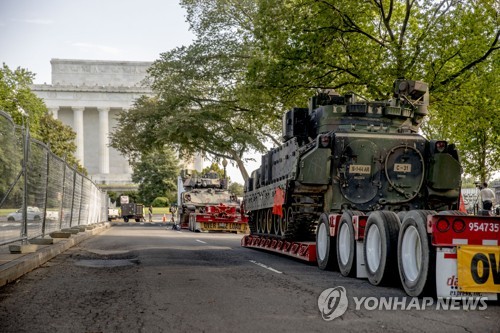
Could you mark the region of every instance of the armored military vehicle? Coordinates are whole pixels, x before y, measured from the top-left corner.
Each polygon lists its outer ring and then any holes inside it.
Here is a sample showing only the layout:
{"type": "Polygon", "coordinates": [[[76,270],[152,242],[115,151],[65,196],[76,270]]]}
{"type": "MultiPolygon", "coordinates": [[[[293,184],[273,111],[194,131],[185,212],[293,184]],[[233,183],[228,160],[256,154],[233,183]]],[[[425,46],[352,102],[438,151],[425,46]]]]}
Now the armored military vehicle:
{"type": "Polygon", "coordinates": [[[229,192],[227,188],[226,180],[218,177],[217,173],[210,172],[202,176],[193,175],[191,170],[181,170],[182,188],[179,185],[179,223],[182,228],[197,232],[226,232],[245,233],[248,229],[248,218],[241,210],[237,197],[229,192]]]}
{"type": "Polygon", "coordinates": [[[348,215],[378,211],[388,211],[403,216],[405,212],[415,209],[448,210],[456,209],[459,199],[461,166],[455,146],[444,141],[428,141],[417,132],[421,120],[427,113],[428,98],[427,85],[419,81],[397,80],[394,86],[394,98],[389,101],[367,101],[353,93],[341,96],[331,91],[321,93],[310,99],[308,108],[294,108],[283,115],[283,144],[262,156],[262,166],[254,171],[246,185],[245,205],[251,216],[250,225],[252,232],[299,240],[313,238],[322,212],[344,212],[348,215]],[[283,193],[282,202],[276,204],[276,193],[283,193]]]}
{"type": "Polygon", "coordinates": [[[397,80],[394,84],[392,100],[370,101],[354,93],[340,95],[332,91],[324,91],[309,99],[308,107],[291,109],[283,115],[283,143],[262,156],[262,163],[259,169],[253,171],[245,186],[244,207],[249,216],[250,235],[242,239],[242,245],[272,251],[317,263],[320,269],[337,269],[345,276],[367,277],[373,285],[400,281],[409,296],[418,296],[429,293],[443,297],[455,297],[478,291],[497,300],[498,287],[491,278],[487,285],[480,286],[472,282],[467,286],[465,281],[475,281],[470,259],[479,249],[470,249],[456,244],[488,244],[482,251],[499,253],[500,233],[500,219],[491,217],[469,216],[460,210],[461,165],[456,146],[443,140],[428,140],[418,133],[419,126],[426,115],[429,97],[427,83],[410,80],[397,80]],[[464,283],[457,292],[456,285],[450,285],[447,281],[456,276],[464,283]]]}

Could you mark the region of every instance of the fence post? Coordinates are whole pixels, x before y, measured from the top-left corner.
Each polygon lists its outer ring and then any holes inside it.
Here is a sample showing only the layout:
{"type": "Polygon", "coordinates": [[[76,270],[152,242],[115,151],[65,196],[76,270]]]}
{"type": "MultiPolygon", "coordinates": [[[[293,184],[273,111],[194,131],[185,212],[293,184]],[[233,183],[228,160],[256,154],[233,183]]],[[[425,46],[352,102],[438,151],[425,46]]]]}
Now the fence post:
{"type": "Polygon", "coordinates": [[[70,222],[69,227],[73,226],[72,225],[73,219],[73,213],[75,197],[75,191],[76,177],[77,173],[76,170],[77,169],[73,170],[73,181],[72,198],[71,207],[70,222]]]}
{"type": "Polygon", "coordinates": [[[23,196],[23,207],[22,205],[23,213],[23,217],[21,233],[22,242],[26,242],[28,237],[27,224],[27,216],[28,194],[28,169],[29,147],[29,129],[28,120],[26,117],[26,126],[23,132],[24,136],[23,151],[23,165],[22,165],[24,177],[23,196]]]}
{"type": "Polygon", "coordinates": [[[62,191],[61,204],[60,211],[59,226],[59,230],[63,229],[62,228],[63,214],[64,207],[65,189],[66,168],[67,167],[66,162],[66,156],[64,159],[63,170],[62,187],[62,191]]]}
{"type": "Polygon", "coordinates": [[[80,174],[81,182],[80,201],[79,211],[78,218],[78,225],[80,225],[81,221],[82,204],[83,202],[84,184],[84,177],[81,175],[80,174]]]}
{"type": "Polygon", "coordinates": [[[47,146],[46,157],[46,175],[45,190],[44,201],[45,205],[43,218],[42,225],[42,238],[45,238],[46,221],[47,213],[47,203],[48,197],[49,177],[50,157],[50,142],[47,146]]]}

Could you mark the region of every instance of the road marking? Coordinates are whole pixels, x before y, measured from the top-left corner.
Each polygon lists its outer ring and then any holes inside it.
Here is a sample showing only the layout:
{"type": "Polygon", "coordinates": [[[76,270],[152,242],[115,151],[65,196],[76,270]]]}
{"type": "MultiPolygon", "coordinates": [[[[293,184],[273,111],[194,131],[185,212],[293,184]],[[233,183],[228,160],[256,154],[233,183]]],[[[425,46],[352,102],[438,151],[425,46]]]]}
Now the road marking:
{"type": "Polygon", "coordinates": [[[261,263],[259,263],[253,260],[250,260],[250,262],[254,264],[267,269],[279,274],[282,274],[282,272],[265,265],[261,263]]]}
{"type": "Polygon", "coordinates": [[[196,241],[204,244],[208,244],[207,243],[201,240],[197,239],[196,240],[196,241]]]}

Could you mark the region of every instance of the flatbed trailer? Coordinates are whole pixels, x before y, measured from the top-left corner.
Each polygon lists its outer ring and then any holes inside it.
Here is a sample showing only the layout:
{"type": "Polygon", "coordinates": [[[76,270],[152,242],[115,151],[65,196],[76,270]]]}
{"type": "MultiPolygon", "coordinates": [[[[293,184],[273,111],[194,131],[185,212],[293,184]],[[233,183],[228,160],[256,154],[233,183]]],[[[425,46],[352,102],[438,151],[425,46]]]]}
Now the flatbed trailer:
{"type": "MultiPolygon", "coordinates": [[[[328,229],[319,224],[316,242],[294,242],[266,236],[256,235],[245,236],[240,243],[244,247],[258,249],[292,257],[311,263],[316,262],[321,269],[327,265],[324,260],[332,260],[331,256],[336,252],[343,252],[333,260],[346,256],[354,256],[354,269],[349,276],[360,278],[368,278],[367,269],[375,262],[389,269],[398,271],[405,291],[410,296],[433,295],[442,298],[459,298],[478,297],[490,300],[500,300],[500,217],[467,215],[457,211],[449,211],[438,213],[431,211],[409,211],[400,225],[397,244],[392,244],[392,248],[383,249],[378,247],[379,242],[366,241],[368,215],[353,215],[352,220],[355,241],[353,253],[346,253],[346,247],[333,249],[331,244],[336,244],[339,237],[339,228],[343,214],[328,214],[328,229]],[[397,251],[396,261],[389,261],[387,251],[397,251]],[[377,244],[377,248],[370,248],[373,244],[377,244]]],[[[373,284],[373,275],[372,271],[370,282],[373,284]]]]}
{"type": "Polygon", "coordinates": [[[217,205],[207,205],[203,210],[203,212],[193,213],[189,213],[189,222],[187,227],[190,231],[199,232],[223,232],[244,233],[248,233],[248,217],[238,211],[235,206],[229,206],[222,204],[217,205]]]}
{"type": "Polygon", "coordinates": [[[294,242],[253,235],[248,235],[242,238],[241,243],[243,247],[266,250],[267,251],[289,256],[298,259],[311,263],[316,263],[316,246],[315,242],[294,242]]]}

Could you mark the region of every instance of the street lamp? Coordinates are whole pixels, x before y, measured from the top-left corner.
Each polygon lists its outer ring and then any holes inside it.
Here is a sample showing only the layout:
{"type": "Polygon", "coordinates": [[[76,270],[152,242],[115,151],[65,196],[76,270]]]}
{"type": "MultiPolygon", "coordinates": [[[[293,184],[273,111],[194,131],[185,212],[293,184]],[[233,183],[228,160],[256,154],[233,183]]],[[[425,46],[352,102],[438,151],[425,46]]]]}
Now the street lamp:
{"type": "Polygon", "coordinates": [[[226,169],[228,163],[226,159],[224,157],[222,163],[224,170],[224,188],[227,188],[226,169]]]}

